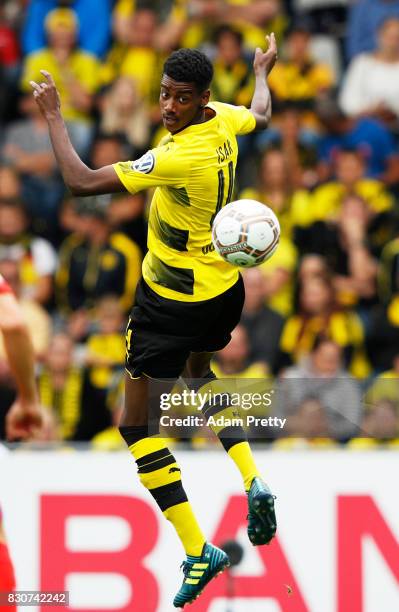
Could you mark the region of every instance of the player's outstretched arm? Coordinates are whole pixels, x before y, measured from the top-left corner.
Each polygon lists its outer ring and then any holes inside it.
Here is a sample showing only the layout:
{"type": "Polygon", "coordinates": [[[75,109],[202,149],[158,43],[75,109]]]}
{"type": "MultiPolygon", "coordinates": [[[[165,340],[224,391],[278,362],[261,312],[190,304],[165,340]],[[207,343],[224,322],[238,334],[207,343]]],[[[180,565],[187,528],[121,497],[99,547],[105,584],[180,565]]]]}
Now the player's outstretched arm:
{"type": "Polygon", "coordinates": [[[2,333],[6,352],[10,368],[16,382],[18,395],[16,401],[7,413],[6,422],[6,433],[8,439],[27,438],[37,434],[43,423],[42,413],[39,404],[35,380],[34,367],[35,363],[32,343],[19,305],[14,295],[10,293],[0,294],[0,329],[2,333]]]}
{"type": "Polygon", "coordinates": [[[112,166],[107,166],[93,171],[84,164],[75,151],[69,138],[61,112],[59,95],[52,77],[47,71],[41,69],[46,81],[39,84],[33,81],[29,82],[33,89],[33,95],[47,123],[54,152],[65,183],[72,193],[79,196],[125,191],[125,189],[112,166]]]}
{"type": "Polygon", "coordinates": [[[259,48],[256,49],[253,67],[255,75],[255,89],[251,104],[251,110],[256,120],[256,129],[261,130],[266,128],[270,120],[272,111],[271,102],[271,97],[267,82],[267,76],[271,71],[277,59],[277,46],[274,33],[266,37],[268,48],[265,53],[259,48]]]}

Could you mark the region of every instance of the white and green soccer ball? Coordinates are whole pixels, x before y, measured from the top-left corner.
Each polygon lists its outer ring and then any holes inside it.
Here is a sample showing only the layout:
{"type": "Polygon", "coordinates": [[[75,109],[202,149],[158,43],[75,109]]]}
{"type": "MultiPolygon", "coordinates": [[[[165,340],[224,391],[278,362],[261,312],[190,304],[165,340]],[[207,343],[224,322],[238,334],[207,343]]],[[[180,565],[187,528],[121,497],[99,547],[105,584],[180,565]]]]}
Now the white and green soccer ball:
{"type": "Polygon", "coordinates": [[[276,250],[280,239],[280,225],[275,213],[263,203],[248,199],[242,199],[230,203],[224,206],[215,217],[212,227],[212,239],[215,248],[222,258],[234,266],[245,267],[257,266],[271,257],[276,250]]]}

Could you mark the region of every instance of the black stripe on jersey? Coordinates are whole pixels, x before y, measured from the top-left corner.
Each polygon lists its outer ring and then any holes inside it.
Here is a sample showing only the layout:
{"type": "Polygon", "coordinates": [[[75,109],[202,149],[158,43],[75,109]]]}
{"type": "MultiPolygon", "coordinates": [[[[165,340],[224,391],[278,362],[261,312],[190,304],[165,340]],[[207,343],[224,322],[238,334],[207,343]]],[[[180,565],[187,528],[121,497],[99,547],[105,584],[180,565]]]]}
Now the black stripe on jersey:
{"type": "Polygon", "coordinates": [[[234,170],[233,163],[231,160],[228,165],[229,175],[229,184],[228,193],[226,201],[226,204],[230,202],[232,197],[233,190],[234,184],[234,170]]]}
{"type": "Polygon", "coordinates": [[[157,284],[166,288],[185,294],[190,295],[194,295],[194,271],[191,269],[170,266],[160,260],[153,252],[151,255],[151,266],[153,274],[152,281],[157,284]]]}
{"type": "Polygon", "coordinates": [[[187,191],[185,187],[178,188],[174,187],[168,187],[170,186],[166,187],[170,193],[171,198],[173,199],[175,203],[181,206],[187,207],[191,206],[189,197],[187,191]]]}
{"type": "Polygon", "coordinates": [[[160,239],[165,245],[175,250],[180,251],[187,251],[187,244],[189,236],[189,231],[177,228],[172,226],[165,221],[159,218],[158,223],[157,232],[160,239]]]}
{"type": "Polygon", "coordinates": [[[153,489],[149,489],[149,491],[154,498],[161,510],[164,511],[170,507],[184,502],[188,501],[187,496],[183,488],[181,480],[176,481],[153,489]]]}
{"type": "Polygon", "coordinates": [[[169,456],[162,458],[150,463],[143,466],[139,468],[138,473],[149,473],[167,466],[176,463],[174,456],[170,454],[169,456]]]}
{"type": "Polygon", "coordinates": [[[154,461],[165,458],[171,454],[168,448],[165,448],[148,454],[136,460],[136,465],[140,468],[145,465],[154,461]]]}

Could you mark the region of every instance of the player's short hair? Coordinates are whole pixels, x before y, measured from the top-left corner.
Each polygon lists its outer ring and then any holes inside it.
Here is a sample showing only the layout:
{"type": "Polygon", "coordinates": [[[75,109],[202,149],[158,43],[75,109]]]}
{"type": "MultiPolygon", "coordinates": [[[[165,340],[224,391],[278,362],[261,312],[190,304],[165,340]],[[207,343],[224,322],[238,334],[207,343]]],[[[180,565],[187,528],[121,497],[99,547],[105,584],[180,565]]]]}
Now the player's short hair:
{"type": "Polygon", "coordinates": [[[166,61],[163,70],[166,75],[178,82],[195,83],[197,90],[201,93],[208,89],[213,77],[213,65],[205,54],[195,49],[182,48],[172,53],[166,61]]]}

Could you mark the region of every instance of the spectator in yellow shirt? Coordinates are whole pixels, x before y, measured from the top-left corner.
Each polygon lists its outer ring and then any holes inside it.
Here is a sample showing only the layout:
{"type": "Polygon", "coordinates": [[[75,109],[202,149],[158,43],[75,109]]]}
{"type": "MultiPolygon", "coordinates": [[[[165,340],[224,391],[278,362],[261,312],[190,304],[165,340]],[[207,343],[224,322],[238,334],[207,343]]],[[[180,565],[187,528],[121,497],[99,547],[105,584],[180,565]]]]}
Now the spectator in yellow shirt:
{"type": "Polygon", "coordinates": [[[282,150],[276,148],[272,148],[265,151],[260,162],[257,187],[244,189],[240,194],[240,198],[254,199],[264,203],[272,209],[278,217],[283,237],[287,239],[291,239],[293,226],[302,223],[301,218],[296,219],[296,211],[303,217],[302,209],[307,209],[309,206],[309,194],[304,190],[294,191],[293,179],[287,159],[282,150]]]}
{"type": "Polygon", "coordinates": [[[124,59],[120,68],[120,75],[129,77],[135,82],[139,97],[148,103],[157,100],[158,96],[158,85],[161,68],[161,62],[162,58],[155,48],[155,37],[158,20],[156,12],[149,8],[144,8],[136,11],[131,19],[131,31],[129,39],[129,47],[124,59]]]}
{"type": "Polygon", "coordinates": [[[43,82],[43,77],[39,70],[47,70],[52,74],[60,95],[63,111],[73,143],[79,155],[87,157],[92,135],[91,113],[93,102],[93,96],[96,92],[100,84],[100,65],[95,56],[79,49],[76,45],[79,24],[76,15],[72,10],[65,8],[59,8],[52,11],[48,14],[45,24],[48,41],[48,46],[27,56],[24,65],[21,83],[24,91],[31,91],[30,81],[43,82]]]}
{"type": "Polygon", "coordinates": [[[109,389],[114,375],[124,370],[125,350],[125,340],[123,332],[124,320],[124,314],[117,296],[108,295],[99,300],[95,310],[94,321],[98,330],[89,337],[86,346],[85,362],[90,368],[89,373],[91,383],[96,387],[105,389],[109,389]]]}
{"type": "Polygon", "coordinates": [[[230,25],[242,33],[245,46],[251,49],[264,45],[265,31],[274,31],[278,38],[284,27],[285,22],[280,12],[281,4],[279,0],[174,0],[172,9],[165,22],[161,27],[157,37],[159,48],[170,50],[177,46],[196,47],[211,39],[214,27],[223,24],[230,25]]]}
{"type": "Polygon", "coordinates": [[[313,111],[315,102],[319,95],[328,91],[334,84],[334,77],[330,67],[317,61],[311,56],[310,47],[311,34],[307,27],[299,25],[293,27],[287,36],[285,47],[285,57],[278,63],[269,80],[270,87],[275,100],[275,108],[278,112],[279,105],[289,102],[294,103],[303,110],[302,119],[302,125],[313,131],[318,129],[318,124],[313,111]]]}
{"type": "Polygon", "coordinates": [[[338,307],[335,292],[330,279],[319,276],[311,279],[304,283],[299,292],[299,304],[297,313],[288,318],[284,326],[280,341],[280,358],[277,362],[276,370],[298,362],[309,354],[313,348],[316,338],[322,333],[341,347],[343,351],[344,364],[353,376],[363,377],[369,375],[369,365],[365,358],[363,326],[359,317],[355,312],[338,307]]]}
{"type": "Polygon", "coordinates": [[[311,222],[336,218],[339,214],[343,199],[349,194],[356,194],[366,201],[372,211],[376,214],[385,213],[393,207],[393,197],[386,189],[384,183],[378,180],[366,177],[366,164],[362,153],[355,149],[342,149],[336,154],[335,165],[335,175],[336,179],[318,187],[313,193],[311,206],[312,214],[311,222]]]}
{"type": "Polygon", "coordinates": [[[216,46],[216,56],[213,62],[214,70],[214,77],[212,83],[211,94],[214,99],[230,104],[247,106],[250,105],[254,83],[253,71],[251,65],[244,53],[243,44],[243,37],[241,33],[228,25],[223,25],[216,31],[214,39],[216,46]]]}

